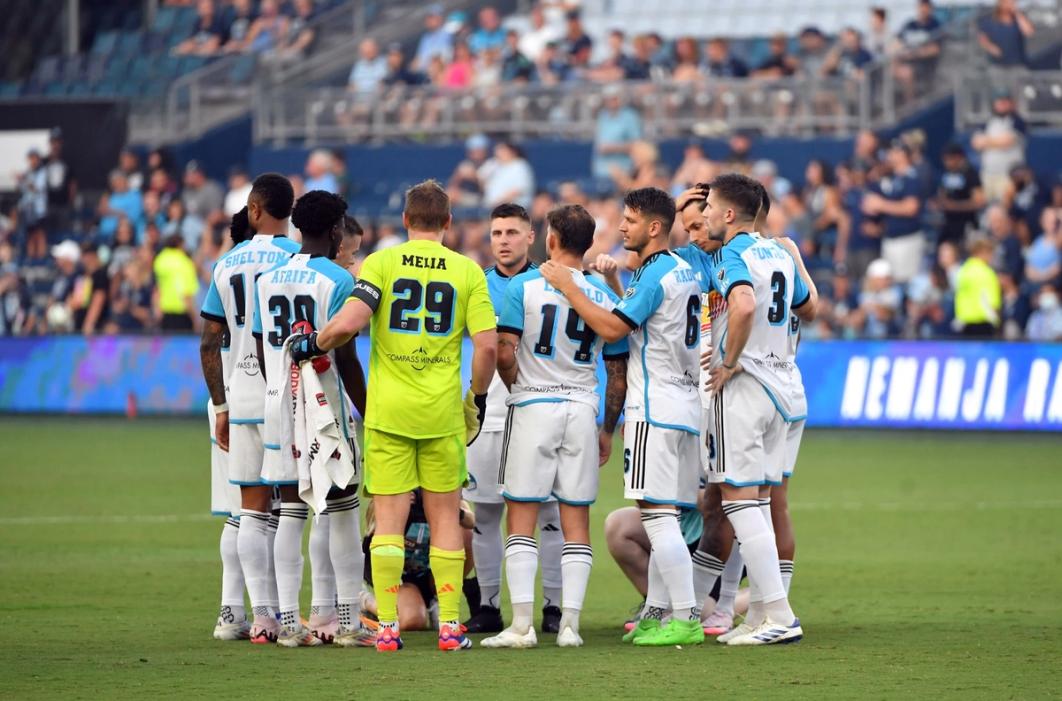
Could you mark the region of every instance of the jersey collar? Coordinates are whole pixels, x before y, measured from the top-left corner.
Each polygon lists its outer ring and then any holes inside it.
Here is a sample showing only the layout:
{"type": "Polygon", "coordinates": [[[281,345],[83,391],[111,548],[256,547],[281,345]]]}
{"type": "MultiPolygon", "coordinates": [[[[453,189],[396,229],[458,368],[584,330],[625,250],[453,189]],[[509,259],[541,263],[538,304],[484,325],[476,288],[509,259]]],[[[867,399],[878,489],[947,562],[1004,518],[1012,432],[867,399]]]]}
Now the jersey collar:
{"type": "Polygon", "coordinates": [[[530,258],[528,258],[523,268],[518,271],[514,275],[510,276],[503,273],[497,265],[494,266],[494,270],[495,274],[502,278],[507,279],[526,272],[531,269],[532,265],[530,258]]]}
{"type": "Polygon", "coordinates": [[[657,258],[661,256],[670,254],[670,249],[663,249],[652,254],[641,264],[640,268],[643,268],[647,266],[657,258]]]}

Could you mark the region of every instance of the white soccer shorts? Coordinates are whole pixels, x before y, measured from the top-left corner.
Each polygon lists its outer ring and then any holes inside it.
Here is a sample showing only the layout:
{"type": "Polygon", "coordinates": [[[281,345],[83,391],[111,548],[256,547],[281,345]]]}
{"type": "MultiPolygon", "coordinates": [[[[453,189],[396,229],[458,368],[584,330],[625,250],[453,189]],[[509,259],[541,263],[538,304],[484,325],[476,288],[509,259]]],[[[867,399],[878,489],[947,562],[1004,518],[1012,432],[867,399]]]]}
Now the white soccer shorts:
{"type": "Polygon", "coordinates": [[[711,442],[716,455],[713,465],[713,481],[740,487],[782,484],[785,456],[786,423],[763,387],[756,379],[746,373],[738,373],[716,395],[711,442]]]}
{"type": "Polygon", "coordinates": [[[230,448],[228,458],[228,481],[234,485],[247,486],[263,485],[262,474],[264,456],[262,435],[264,424],[230,424],[230,448]]]}
{"type": "Polygon", "coordinates": [[[702,471],[698,444],[700,436],[684,431],[659,427],[648,422],[626,422],[624,429],[624,498],[659,504],[666,504],[695,509],[697,505],[698,493],[702,471]]]}
{"type": "Polygon", "coordinates": [[[228,454],[217,445],[215,431],[215,416],[212,402],[208,399],[208,417],[211,446],[211,511],[214,515],[229,516],[239,516],[241,512],[241,497],[239,487],[230,483],[228,479],[228,454]]]}
{"type": "Polygon", "coordinates": [[[504,503],[498,481],[503,441],[504,431],[492,431],[490,432],[481,432],[472,445],[467,448],[466,457],[468,476],[468,483],[463,492],[463,499],[473,503],[504,503]]]}
{"type": "Polygon", "coordinates": [[[800,420],[787,424],[786,430],[785,451],[785,455],[783,476],[787,478],[793,475],[797,461],[800,447],[805,426],[805,420],[800,420]]]}
{"type": "Polygon", "coordinates": [[[502,450],[501,467],[498,479],[504,498],[514,501],[545,502],[552,496],[562,503],[574,505],[590,505],[597,499],[599,481],[598,448],[598,431],[595,408],[588,404],[571,401],[539,402],[509,408],[502,450]]]}
{"type": "MultiPolygon", "coordinates": [[[[700,463],[706,483],[723,483],[722,477],[715,471],[715,464],[717,457],[712,429],[714,422],[714,407],[701,407],[701,435],[697,437],[700,457],[700,463]]],[[[712,400],[714,405],[714,394],[712,400]]]]}

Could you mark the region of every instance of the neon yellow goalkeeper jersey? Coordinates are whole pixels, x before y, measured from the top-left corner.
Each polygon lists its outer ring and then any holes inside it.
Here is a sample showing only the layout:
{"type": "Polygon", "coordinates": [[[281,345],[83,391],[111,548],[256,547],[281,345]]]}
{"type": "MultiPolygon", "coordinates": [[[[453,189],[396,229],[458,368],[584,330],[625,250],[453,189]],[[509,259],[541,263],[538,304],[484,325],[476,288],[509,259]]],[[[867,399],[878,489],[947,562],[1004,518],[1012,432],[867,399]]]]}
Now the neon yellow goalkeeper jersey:
{"type": "Polygon", "coordinates": [[[371,254],[363,263],[351,299],[360,299],[374,311],[370,327],[371,349],[365,427],[417,439],[463,433],[465,429],[462,407],[463,387],[461,376],[462,337],[465,330],[471,335],[495,328],[496,320],[484,273],[474,261],[433,241],[415,240],[371,254]]]}

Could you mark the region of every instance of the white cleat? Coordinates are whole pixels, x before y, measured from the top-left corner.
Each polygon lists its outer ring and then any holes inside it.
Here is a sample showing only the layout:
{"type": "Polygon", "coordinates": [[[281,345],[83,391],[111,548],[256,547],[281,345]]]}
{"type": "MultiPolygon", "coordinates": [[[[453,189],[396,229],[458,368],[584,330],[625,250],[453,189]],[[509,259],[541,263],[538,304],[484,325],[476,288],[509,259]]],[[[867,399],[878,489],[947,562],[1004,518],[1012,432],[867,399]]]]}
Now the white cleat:
{"type": "Polygon", "coordinates": [[[245,640],[249,639],[251,627],[249,622],[246,620],[229,623],[224,623],[219,619],[213,631],[213,636],[214,640],[229,641],[245,640]]]}
{"type": "Polygon", "coordinates": [[[728,633],[733,627],[733,615],[715,609],[708,617],[702,619],[702,626],[706,636],[719,636],[728,633]]]}
{"type": "Polygon", "coordinates": [[[557,636],[556,643],[558,647],[581,647],[583,644],[583,640],[570,626],[566,626],[557,636]]]}
{"type": "Polygon", "coordinates": [[[716,642],[724,644],[728,644],[730,640],[736,637],[748,634],[757,629],[746,622],[742,622],[741,624],[716,638],[716,642]]]}
{"type": "Polygon", "coordinates": [[[803,633],[799,619],[795,619],[791,625],[778,624],[768,618],[753,631],[730,639],[727,644],[731,646],[742,646],[763,645],[796,643],[802,639],[803,633]]]}
{"type": "Polygon", "coordinates": [[[531,625],[526,633],[521,633],[510,627],[504,630],[499,634],[482,640],[479,645],[488,648],[533,648],[537,646],[537,639],[534,627],[531,625]]]}
{"type": "Polygon", "coordinates": [[[300,623],[291,628],[287,627],[282,627],[277,639],[277,645],[290,648],[301,647],[307,647],[325,645],[324,641],[316,637],[310,630],[300,623]]]}
{"type": "Polygon", "coordinates": [[[375,647],[376,641],[376,633],[365,627],[359,626],[358,628],[350,629],[341,627],[335,636],[333,641],[335,645],[343,647],[375,647]]]}

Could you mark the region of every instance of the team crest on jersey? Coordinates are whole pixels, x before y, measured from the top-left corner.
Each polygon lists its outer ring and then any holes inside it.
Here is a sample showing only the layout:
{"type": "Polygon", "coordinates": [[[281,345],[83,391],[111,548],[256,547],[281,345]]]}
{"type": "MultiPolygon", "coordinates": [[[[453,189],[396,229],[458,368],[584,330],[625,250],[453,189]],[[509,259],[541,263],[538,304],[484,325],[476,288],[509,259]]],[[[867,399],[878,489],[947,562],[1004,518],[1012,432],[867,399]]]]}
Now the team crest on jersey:
{"type": "Polygon", "coordinates": [[[635,291],[633,286],[628,288],[627,288],[624,294],[624,298],[629,298],[633,296],[635,291]]]}
{"type": "Polygon", "coordinates": [[[238,362],[236,367],[244,372],[246,376],[251,377],[258,376],[260,372],[257,355],[253,353],[248,353],[243,359],[238,362]]]}

